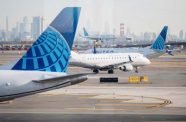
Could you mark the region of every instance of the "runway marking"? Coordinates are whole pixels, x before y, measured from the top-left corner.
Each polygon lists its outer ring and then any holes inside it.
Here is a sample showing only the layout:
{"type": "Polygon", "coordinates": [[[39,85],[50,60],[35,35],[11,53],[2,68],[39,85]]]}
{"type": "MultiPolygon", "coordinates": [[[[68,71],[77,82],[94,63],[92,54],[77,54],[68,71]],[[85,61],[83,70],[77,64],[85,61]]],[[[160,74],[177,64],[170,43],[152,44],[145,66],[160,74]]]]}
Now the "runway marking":
{"type": "MultiPolygon", "coordinates": [[[[40,94],[38,95],[49,96],[55,96],[59,94],[40,94]]],[[[61,93],[60,95],[62,95],[61,93]]]]}
{"type": "Polygon", "coordinates": [[[186,66],[185,65],[179,66],[181,65],[171,65],[173,66],[167,65],[150,65],[147,67],[155,68],[153,67],[158,68],[167,68],[165,67],[170,68],[185,68],[186,66]]]}
{"type": "Polygon", "coordinates": [[[157,61],[151,63],[153,64],[186,64],[185,60],[179,61],[181,60],[177,61],[157,61]]]}
{"type": "MultiPolygon", "coordinates": [[[[116,106],[149,106],[149,108],[152,107],[150,108],[157,107],[161,107],[165,106],[172,103],[171,102],[171,101],[166,99],[151,97],[140,96],[124,95],[120,95],[118,96],[131,97],[131,99],[126,99],[122,97],[121,99],[121,97],[117,97],[118,95],[108,94],[92,94],[88,95],[90,94],[85,95],[77,94],[70,94],[72,95],[79,96],[79,98],[83,98],[83,99],[85,98],[90,99],[99,100],[100,103],[99,104],[95,104],[95,105],[100,106],[113,106],[111,105],[116,106]],[[138,103],[140,102],[139,100],[139,98],[143,98],[143,101],[145,102],[146,100],[144,99],[149,99],[149,98],[151,99],[158,100],[161,102],[153,103],[145,103],[141,102],[142,103],[138,103]],[[102,95],[101,96],[107,95],[105,96],[109,95],[109,96],[105,98],[107,99],[101,98],[98,96],[102,95]],[[135,101],[137,100],[138,102],[130,102],[132,103],[125,102],[130,100],[135,100],[135,101]],[[119,104],[110,104],[112,103],[114,102],[121,103],[119,104]],[[97,96],[99,97],[97,98],[96,98],[97,96]]],[[[54,95],[48,94],[47,93],[47,97],[49,95],[53,96],[54,95]]],[[[63,94],[66,95],[68,94],[63,94]]]]}
{"type": "Polygon", "coordinates": [[[82,111],[86,110],[91,111],[123,111],[128,109],[121,109],[123,108],[117,109],[109,109],[103,108],[105,109],[95,108],[66,108],[64,109],[71,110],[82,111]]]}
{"type": "Polygon", "coordinates": [[[116,106],[118,106],[123,107],[121,106],[129,107],[133,106],[137,107],[135,106],[144,107],[147,109],[157,108],[162,107],[166,105],[171,103],[171,102],[170,100],[166,100],[162,103],[156,103],[158,104],[154,103],[155,104],[149,103],[147,103],[143,104],[145,103],[138,104],[134,103],[133,105],[133,103],[127,104],[95,104],[95,107],[87,108],[66,108],[64,109],[70,110],[83,111],[87,111],[85,110],[90,111],[118,111],[135,110],[138,108],[131,108],[133,109],[129,108],[110,108],[112,109],[108,108],[96,108],[96,106],[110,106],[108,107],[113,106],[111,107],[116,106]]]}
{"type": "Polygon", "coordinates": [[[153,106],[148,108],[156,108],[163,107],[172,103],[170,100],[163,100],[165,101],[157,106],[153,106]]]}
{"type": "Polygon", "coordinates": [[[99,79],[99,77],[97,76],[88,76],[88,78],[95,79],[99,79]]]}
{"type": "Polygon", "coordinates": [[[0,104],[9,104],[13,103],[12,99],[11,101],[8,101],[0,102],[0,104]]]}
{"type": "MultiPolygon", "coordinates": [[[[152,89],[163,89],[161,88],[166,89],[181,89],[185,90],[186,88],[186,87],[179,87],[175,86],[169,87],[155,87],[151,86],[145,87],[139,86],[141,87],[137,86],[120,86],[120,84],[115,84],[111,86],[110,84],[108,85],[104,84],[106,85],[99,85],[101,86],[90,84],[92,85],[86,85],[86,86],[85,88],[83,84],[81,85],[80,85],[77,87],[66,88],[66,90],[72,90],[77,89],[75,90],[90,89],[113,89],[111,90],[116,89],[131,89],[136,88],[143,89],[147,88],[148,89],[154,88],[152,89]]],[[[92,94],[99,94],[97,93],[89,93],[92,94]]],[[[90,94],[88,93],[83,93],[86,94],[90,94]]],[[[67,94],[69,94],[68,92],[67,94]]],[[[74,94],[73,92],[72,94],[74,94]]]]}
{"type": "MultiPolygon", "coordinates": [[[[86,98],[94,100],[99,100],[96,105],[95,103],[93,107],[82,108],[84,107],[65,108],[65,109],[69,110],[82,111],[93,111],[91,112],[98,111],[120,111],[133,110],[147,109],[153,109],[163,107],[169,104],[171,104],[171,101],[166,99],[151,97],[140,96],[124,95],[120,95],[118,96],[131,97],[131,99],[119,99],[119,97],[113,98],[112,95],[114,94],[106,94],[104,95],[108,95],[112,98],[108,99],[103,99],[99,98],[100,95],[84,95],[86,96],[82,98],[85,98],[86,98]],[[149,103],[145,100],[150,100],[150,101],[154,100],[158,102],[149,103]],[[134,100],[137,102],[127,102],[125,101],[130,101],[128,100],[134,100]],[[140,100],[138,99],[142,97],[144,102],[141,101],[141,98],[140,100]],[[96,96],[98,96],[99,97],[97,99],[96,96]],[[144,103],[145,102],[147,103],[144,103]],[[118,107],[120,108],[117,108],[118,107]]],[[[103,95],[105,94],[100,94],[103,95]]],[[[83,97],[79,97],[81,98],[83,97]]]]}
{"type": "Polygon", "coordinates": [[[131,100],[132,99],[127,99],[123,100],[119,99],[107,99],[105,100],[101,100],[98,102],[104,103],[108,103],[117,102],[121,103],[122,102],[131,100]]]}
{"type": "Polygon", "coordinates": [[[98,95],[80,95],[80,98],[88,98],[93,97],[98,95]]]}
{"type": "Polygon", "coordinates": [[[153,103],[155,104],[149,103],[124,103],[122,104],[94,104],[97,106],[123,106],[127,107],[134,106],[145,106],[143,107],[150,106],[156,106],[160,104],[156,103],[153,103]]]}

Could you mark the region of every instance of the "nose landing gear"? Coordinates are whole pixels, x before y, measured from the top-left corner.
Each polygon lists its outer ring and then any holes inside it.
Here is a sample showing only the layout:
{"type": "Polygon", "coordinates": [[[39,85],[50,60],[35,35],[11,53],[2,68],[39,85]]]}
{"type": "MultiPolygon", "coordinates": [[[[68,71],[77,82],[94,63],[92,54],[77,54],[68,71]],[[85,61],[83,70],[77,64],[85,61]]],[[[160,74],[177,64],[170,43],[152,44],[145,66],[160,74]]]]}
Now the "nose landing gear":
{"type": "Polygon", "coordinates": [[[138,69],[140,68],[136,67],[135,68],[135,73],[139,73],[138,69]]]}

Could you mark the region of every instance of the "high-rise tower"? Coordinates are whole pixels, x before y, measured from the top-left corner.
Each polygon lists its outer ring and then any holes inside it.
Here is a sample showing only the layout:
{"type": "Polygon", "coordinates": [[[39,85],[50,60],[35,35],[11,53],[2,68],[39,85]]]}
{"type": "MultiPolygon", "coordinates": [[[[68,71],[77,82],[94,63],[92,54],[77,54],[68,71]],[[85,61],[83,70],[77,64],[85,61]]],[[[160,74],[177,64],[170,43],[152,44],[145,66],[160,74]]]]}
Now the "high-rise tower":
{"type": "Polygon", "coordinates": [[[8,20],[8,16],[6,16],[6,39],[5,40],[7,41],[9,37],[9,25],[8,20]]]}
{"type": "Polygon", "coordinates": [[[124,23],[120,23],[120,36],[123,37],[124,35],[124,23]]]}

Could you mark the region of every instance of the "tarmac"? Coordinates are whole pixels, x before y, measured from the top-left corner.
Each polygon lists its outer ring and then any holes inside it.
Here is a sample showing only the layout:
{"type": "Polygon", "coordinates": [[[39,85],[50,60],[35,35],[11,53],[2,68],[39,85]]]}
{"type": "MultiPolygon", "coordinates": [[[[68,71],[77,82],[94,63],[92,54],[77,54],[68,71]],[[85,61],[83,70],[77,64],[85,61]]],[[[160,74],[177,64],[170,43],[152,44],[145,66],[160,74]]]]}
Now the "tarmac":
{"type": "MultiPolygon", "coordinates": [[[[124,72],[116,69],[114,74],[107,74],[107,72],[100,72],[99,74],[89,75],[87,81],[76,85],[34,95],[21,98],[6,102],[0,104],[0,122],[7,122],[16,121],[14,122],[27,121],[31,122],[40,121],[45,121],[82,122],[96,122],[120,122],[127,121],[125,122],[147,121],[153,122],[186,121],[186,58],[186,53],[184,52],[172,56],[164,55],[159,58],[151,60],[153,62],[148,66],[140,68],[137,75],[134,71],[130,72],[124,72]],[[128,77],[132,75],[145,76],[149,76],[149,83],[144,83],[132,84],[128,82],[128,77]],[[99,83],[99,77],[119,77],[119,83],[99,83]]],[[[10,60],[13,60],[21,55],[6,54],[0,55],[0,63],[5,63],[10,60]]],[[[71,74],[83,72],[90,72],[92,70],[75,67],[70,67],[68,71],[71,74]]]]}

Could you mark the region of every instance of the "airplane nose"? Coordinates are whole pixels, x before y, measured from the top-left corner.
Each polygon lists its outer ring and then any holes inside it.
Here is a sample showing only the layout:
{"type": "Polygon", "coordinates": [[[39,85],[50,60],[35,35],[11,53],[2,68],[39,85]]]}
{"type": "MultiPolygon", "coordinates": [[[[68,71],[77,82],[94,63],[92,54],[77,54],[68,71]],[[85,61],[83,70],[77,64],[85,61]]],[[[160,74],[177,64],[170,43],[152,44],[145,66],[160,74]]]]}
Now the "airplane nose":
{"type": "Polygon", "coordinates": [[[152,63],[151,62],[147,57],[145,62],[147,66],[148,65],[152,63]]]}

